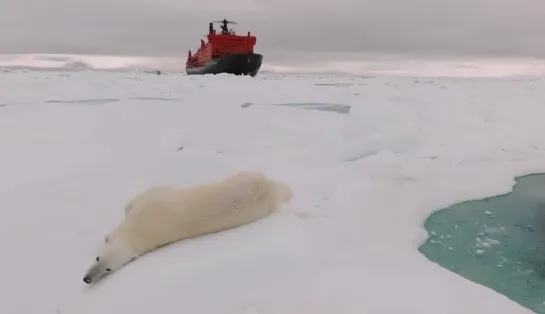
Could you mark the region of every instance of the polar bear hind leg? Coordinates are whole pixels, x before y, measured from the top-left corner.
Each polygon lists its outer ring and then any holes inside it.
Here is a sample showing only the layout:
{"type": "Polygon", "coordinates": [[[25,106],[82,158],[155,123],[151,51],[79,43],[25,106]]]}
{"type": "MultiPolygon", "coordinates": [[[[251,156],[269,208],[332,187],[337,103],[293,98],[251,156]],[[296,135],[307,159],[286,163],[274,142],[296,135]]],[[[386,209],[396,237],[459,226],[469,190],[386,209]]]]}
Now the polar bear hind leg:
{"type": "Polygon", "coordinates": [[[277,198],[278,196],[280,202],[286,204],[290,202],[293,197],[293,193],[291,189],[286,183],[282,182],[276,182],[277,186],[277,198]]]}

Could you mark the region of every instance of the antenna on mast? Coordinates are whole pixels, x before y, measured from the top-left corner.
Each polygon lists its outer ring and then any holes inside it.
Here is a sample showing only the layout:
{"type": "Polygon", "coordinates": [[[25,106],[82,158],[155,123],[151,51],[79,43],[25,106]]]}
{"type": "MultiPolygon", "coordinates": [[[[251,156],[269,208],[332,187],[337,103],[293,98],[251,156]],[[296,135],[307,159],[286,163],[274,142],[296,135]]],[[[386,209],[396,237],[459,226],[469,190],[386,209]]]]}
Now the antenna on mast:
{"type": "Polygon", "coordinates": [[[224,20],[216,21],[212,21],[212,23],[221,23],[222,34],[230,34],[229,30],[227,26],[227,24],[236,24],[238,23],[234,21],[230,21],[226,19],[222,19],[224,20]]]}

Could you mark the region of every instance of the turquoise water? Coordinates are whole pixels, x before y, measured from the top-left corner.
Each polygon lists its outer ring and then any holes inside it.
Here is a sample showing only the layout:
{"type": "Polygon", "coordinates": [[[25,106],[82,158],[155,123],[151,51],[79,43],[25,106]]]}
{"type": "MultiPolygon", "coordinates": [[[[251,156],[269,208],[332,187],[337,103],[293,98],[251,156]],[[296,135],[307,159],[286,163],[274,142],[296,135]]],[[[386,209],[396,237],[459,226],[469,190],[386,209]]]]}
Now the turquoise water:
{"type": "Polygon", "coordinates": [[[424,223],[430,237],[419,249],[428,259],[472,281],[488,287],[502,294],[521,305],[538,313],[545,313],[545,174],[537,174],[517,178],[514,191],[505,195],[460,203],[434,213],[424,223]]]}
{"type": "MultiPolygon", "coordinates": [[[[269,104],[275,106],[296,107],[297,108],[309,110],[313,110],[326,111],[333,112],[341,114],[349,114],[351,106],[347,105],[336,104],[322,103],[287,103],[283,104],[269,104]]],[[[255,105],[251,103],[245,103],[240,106],[243,108],[247,108],[255,105]]]]}

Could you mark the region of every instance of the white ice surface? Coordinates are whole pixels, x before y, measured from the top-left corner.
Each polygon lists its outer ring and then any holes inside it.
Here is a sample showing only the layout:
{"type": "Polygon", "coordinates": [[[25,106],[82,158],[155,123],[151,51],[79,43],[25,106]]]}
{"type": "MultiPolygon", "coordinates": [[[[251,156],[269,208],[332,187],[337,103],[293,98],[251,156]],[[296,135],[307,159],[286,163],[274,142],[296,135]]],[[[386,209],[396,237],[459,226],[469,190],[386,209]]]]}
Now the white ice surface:
{"type": "Polygon", "coordinates": [[[324,314],[401,313],[405,314],[522,313],[530,312],[490,289],[471,282],[431,263],[416,248],[427,237],[421,223],[433,211],[460,201],[509,192],[516,176],[545,170],[545,79],[358,78],[274,76],[245,77],[91,73],[0,73],[0,270],[0,313],[11,314],[236,314],[324,314]],[[86,286],[81,279],[94,259],[105,234],[121,220],[125,202],[137,192],[157,184],[188,186],[215,180],[242,169],[260,170],[291,185],[295,195],[292,204],[273,216],[244,227],[171,245],[131,263],[95,286],[86,286]],[[290,102],[347,104],[353,106],[349,115],[285,107],[257,106],[290,102]],[[242,109],[243,102],[257,105],[242,109]]]}

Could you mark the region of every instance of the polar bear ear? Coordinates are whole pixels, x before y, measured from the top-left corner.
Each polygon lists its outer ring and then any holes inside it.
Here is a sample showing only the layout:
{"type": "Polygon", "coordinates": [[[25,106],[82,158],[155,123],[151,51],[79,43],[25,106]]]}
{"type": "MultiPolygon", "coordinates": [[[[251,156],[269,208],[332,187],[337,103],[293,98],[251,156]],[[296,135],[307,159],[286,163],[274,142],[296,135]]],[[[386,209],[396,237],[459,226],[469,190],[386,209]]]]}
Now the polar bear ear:
{"type": "Polygon", "coordinates": [[[107,237],[106,235],[104,239],[105,243],[108,243],[109,239],[108,235],[107,237]]]}

